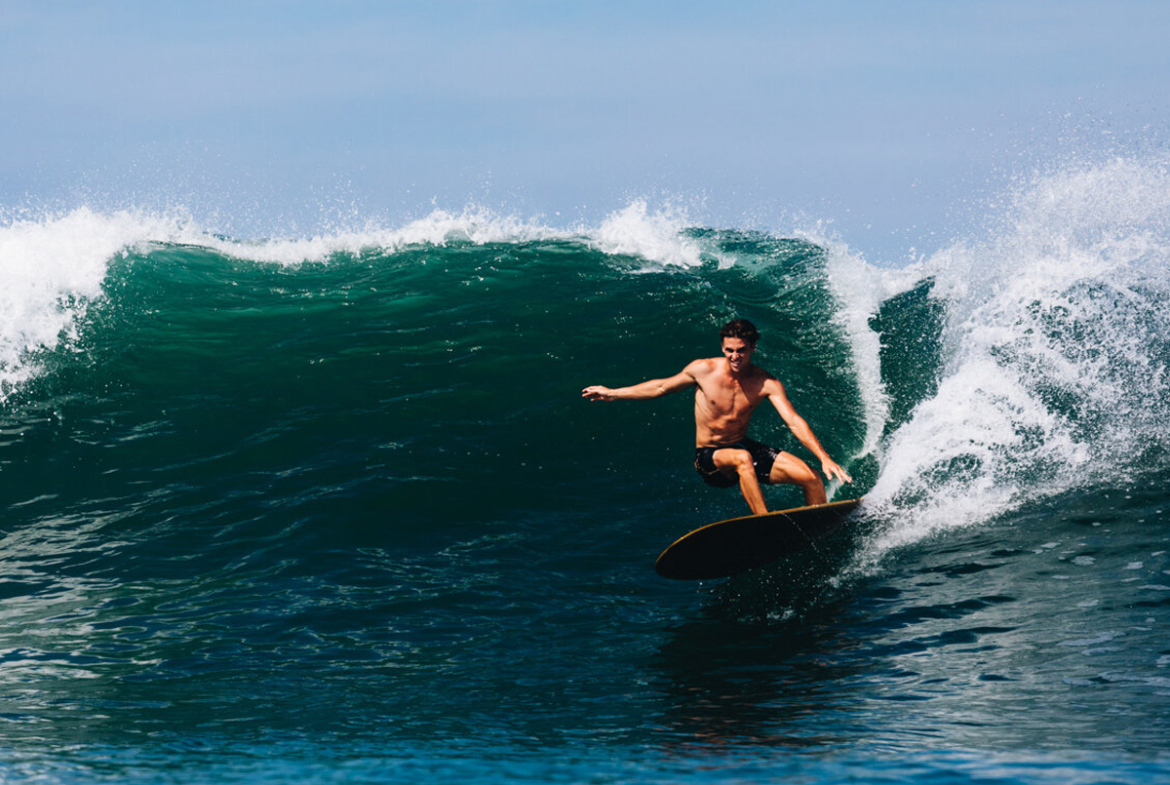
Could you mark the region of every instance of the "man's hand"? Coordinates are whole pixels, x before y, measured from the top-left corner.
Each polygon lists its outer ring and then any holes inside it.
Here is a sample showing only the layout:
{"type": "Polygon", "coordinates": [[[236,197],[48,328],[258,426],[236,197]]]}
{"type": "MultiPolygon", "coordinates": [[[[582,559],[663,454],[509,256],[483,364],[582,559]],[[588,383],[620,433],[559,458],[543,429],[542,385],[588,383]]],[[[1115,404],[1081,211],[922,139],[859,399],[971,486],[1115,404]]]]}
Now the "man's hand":
{"type": "Polygon", "coordinates": [[[845,483],[852,483],[852,479],[848,473],[840,466],[835,462],[830,459],[822,460],[822,470],[825,476],[830,480],[835,478],[845,483]]]}
{"type": "Polygon", "coordinates": [[[615,400],[612,390],[604,386],[594,385],[584,389],[581,396],[589,400],[600,401],[610,401],[615,400]]]}

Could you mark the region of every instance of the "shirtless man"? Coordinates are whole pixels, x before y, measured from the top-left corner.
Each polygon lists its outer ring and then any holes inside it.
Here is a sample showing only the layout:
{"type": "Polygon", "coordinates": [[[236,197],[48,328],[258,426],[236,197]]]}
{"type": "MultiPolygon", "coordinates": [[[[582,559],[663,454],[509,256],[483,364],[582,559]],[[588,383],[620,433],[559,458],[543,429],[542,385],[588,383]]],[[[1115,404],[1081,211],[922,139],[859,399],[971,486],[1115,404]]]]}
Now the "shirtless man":
{"type": "Polygon", "coordinates": [[[770,401],[796,438],[819,459],[826,478],[852,482],[851,477],[830,458],[805,420],[798,415],[786,395],[783,385],[769,373],[750,362],[760,334],[748,320],[736,319],[724,326],[721,331],[723,357],[695,360],[674,376],[616,389],[592,385],[583,390],[583,398],[599,401],[652,399],[689,388],[695,387],[696,452],[695,467],[704,481],[713,486],[726,488],[737,484],[754,515],[768,512],[759,484],[792,483],[802,488],[807,506],[827,502],[824,485],[819,476],[800,458],[747,438],[748,425],[753,412],[764,400],[770,401]]]}

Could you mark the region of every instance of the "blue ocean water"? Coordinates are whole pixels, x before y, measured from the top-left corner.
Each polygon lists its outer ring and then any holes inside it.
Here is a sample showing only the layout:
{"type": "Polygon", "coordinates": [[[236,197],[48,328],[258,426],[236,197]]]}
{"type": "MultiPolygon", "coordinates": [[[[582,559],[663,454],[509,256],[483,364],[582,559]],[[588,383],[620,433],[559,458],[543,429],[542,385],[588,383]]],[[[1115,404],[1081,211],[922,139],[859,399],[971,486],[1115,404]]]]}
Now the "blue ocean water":
{"type": "MultiPolygon", "coordinates": [[[[1170,177],[1159,163],[1122,160],[1038,177],[1014,192],[986,231],[898,269],[870,263],[836,239],[694,225],[635,203],[596,226],[559,229],[476,210],[326,237],[248,240],[222,236],[181,215],[86,208],[4,221],[0,237],[0,779],[54,782],[1060,782],[1153,782],[1170,776],[1170,493],[1170,375],[1170,177]],[[587,404],[580,388],[671,375],[694,357],[718,353],[717,327],[733,316],[752,318],[764,334],[755,360],[783,379],[793,403],[857,482],[831,495],[867,497],[850,537],[728,581],[669,582],[652,571],[657,552],[691,528],[744,511],[736,492],[708,489],[694,476],[692,403],[686,394],[644,403],[587,404]]],[[[800,453],[778,418],[761,411],[752,435],[800,453]]],[[[769,489],[773,509],[800,504],[795,488],[769,489]]]]}

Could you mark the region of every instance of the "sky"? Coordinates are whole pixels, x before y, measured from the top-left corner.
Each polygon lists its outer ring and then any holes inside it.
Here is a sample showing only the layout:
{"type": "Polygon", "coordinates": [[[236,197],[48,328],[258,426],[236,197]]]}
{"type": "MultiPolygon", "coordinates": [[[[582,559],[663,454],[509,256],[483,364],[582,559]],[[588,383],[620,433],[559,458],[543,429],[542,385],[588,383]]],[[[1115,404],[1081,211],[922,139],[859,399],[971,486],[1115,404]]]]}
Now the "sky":
{"type": "Polygon", "coordinates": [[[495,0],[310,1],[0,0],[0,217],[90,206],[95,209],[186,209],[210,229],[240,236],[305,235],[373,222],[392,227],[438,208],[457,212],[470,205],[555,226],[590,225],[640,199],[656,210],[678,210],[696,224],[788,231],[818,225],[872,258],[894,262],[953,241],[979,222],[991,203],[1020,176],[1103,157],[1165,154],[1170,135],[1170,5],[1161,1],[826,0],[822,2],[495,0]]]}

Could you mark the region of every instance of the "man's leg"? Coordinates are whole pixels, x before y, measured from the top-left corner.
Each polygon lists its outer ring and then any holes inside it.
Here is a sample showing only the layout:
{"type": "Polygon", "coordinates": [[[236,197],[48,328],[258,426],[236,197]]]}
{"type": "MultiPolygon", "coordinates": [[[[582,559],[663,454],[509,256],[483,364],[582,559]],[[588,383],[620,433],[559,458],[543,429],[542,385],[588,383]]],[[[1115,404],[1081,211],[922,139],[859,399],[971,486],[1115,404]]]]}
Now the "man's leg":
{"type": "Polygon", "coordinates": [[[781,483],[797,485],[803,489],[806,505],[824,504],[828,501],[823,482],[818,474],[801,459],[787,452],[781,452],[774,461],[769,478],[771,484],[781,483]]]}
{"type": "Polygon", "coordinates": [[[767,512],[766,506],[755,470],[751,454],[746,450],[738,448],[724,448],[715,451],[712,455],[714,465],[727,476],[738,476],[742,494],[753,514],[762,514],[767,512]]]}

